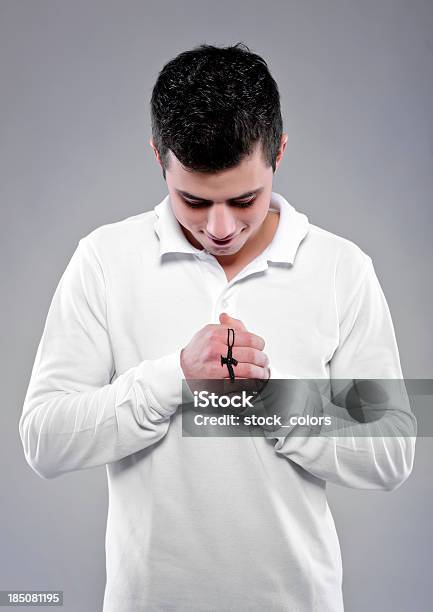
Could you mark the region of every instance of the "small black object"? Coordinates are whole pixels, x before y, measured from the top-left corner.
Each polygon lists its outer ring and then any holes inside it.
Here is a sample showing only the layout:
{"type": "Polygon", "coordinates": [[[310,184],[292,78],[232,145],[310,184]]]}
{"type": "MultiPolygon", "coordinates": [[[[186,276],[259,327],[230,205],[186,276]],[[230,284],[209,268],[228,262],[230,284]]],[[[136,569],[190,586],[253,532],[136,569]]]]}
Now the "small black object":
{"type": "Polygon", "coordinates": [[[227,345],[228,347],[227,352],[227,356],[225,357],[221,355],[221,364],[222,366],[226,364],[228,369],[229,375],[232,382],[235,380],[235,376],[233,368],[233,364],[235,366],[239,363],[232,355],[232,348],[234,344],[235,338],[235,333],[232,328],[228,328],[227,341],[227,345]],[[230,342],[230,332],[232,332],[233,336],[232,342],[230,342]]]}

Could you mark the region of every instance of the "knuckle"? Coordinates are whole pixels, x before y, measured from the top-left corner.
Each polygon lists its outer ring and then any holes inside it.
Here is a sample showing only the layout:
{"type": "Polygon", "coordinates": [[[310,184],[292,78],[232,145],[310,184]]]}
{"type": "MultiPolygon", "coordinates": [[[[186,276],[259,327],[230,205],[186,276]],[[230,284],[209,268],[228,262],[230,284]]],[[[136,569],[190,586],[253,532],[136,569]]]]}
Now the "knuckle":
{"type": "Polygon", "coordinates": [[[263,350],[264,346],[264,340],[260,336],[254,335],[252,337],[252,346],[253,346],[258,350],[263,350]]]}
{"type": "Polygon", "coordinates": [[[214,353],[214,352],[213,348],[211,344],[208,344],[205,348],[203,352],[203,358],[207,361],[211,361],[213,357],[214,353]]]}
{"type": "Polygon", "coordinates": [[[252,378],[254,374],[254,366],[252,364],[248,364],[247,367],[247,374],[249,378],[252,378]]]}
{"type": "Polygon", "coordinates": [[[218,335],[215,329],[213,328],[209,328],[211,329],[208,329],[206,336],[208,343],[212,345],[216,343],[218,339],[218,335]]]}
{"type": "Polygon", "coordinates": [[[206,324],[203,329],[205,332],[205,334],[209,336],[213,329],[213,328],[212,324],[206,324]]]}
{"type": "Polygon", "coordinates": [[[248,343],[250,347],[255,348],[257,347],[257,343],[256,338],[254,335],[254,334],[249,333],[248,336],[248,343]]]}

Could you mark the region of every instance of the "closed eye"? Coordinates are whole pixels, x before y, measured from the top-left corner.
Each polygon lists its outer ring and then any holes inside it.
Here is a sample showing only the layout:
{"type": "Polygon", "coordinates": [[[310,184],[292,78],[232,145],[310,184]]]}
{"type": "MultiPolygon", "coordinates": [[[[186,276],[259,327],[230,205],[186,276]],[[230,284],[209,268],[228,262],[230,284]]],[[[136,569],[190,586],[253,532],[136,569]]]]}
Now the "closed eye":
{"type": "MultiPolygon", "coordinates": [[[[240,200],[233,200],[229,203],[237,207],[244,208],[251,206],[255,200],[256,196],[249,197],[251,198],[240,200]]],[[[191,200],[181,196],[183,201],[191,208],[198,208],[207,207],[213,204],[209,204],[198,201],[191,200]]]]}

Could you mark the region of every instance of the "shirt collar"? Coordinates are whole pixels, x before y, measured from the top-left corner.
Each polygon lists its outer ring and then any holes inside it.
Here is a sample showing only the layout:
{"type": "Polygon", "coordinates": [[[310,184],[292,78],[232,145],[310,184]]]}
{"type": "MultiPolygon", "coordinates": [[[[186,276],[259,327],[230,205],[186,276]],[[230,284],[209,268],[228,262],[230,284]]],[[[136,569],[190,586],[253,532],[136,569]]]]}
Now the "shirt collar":
{"type": "MultiPolygon", "coordinates": [[[[294,263],[298,248],[309,230],[309,223],[306,215],[297,211],[282,195],[272,191],[270,209],[279,211],[280,217],[277,229],[272,241],[261,255],[268,261],[294,263]]],[[[154,209],[157,218],[154,224],[155,231],[159,238],[160,256],[168,253],[177,252],[199,254],[204,251],[193,246],[186,238],[177,219],[172,210],[168,194],[154,209]]]]}
{"type": "Polygon", "coordinates": [[[297,211],[283,196],[273,191],[271,197],[270,209],[278,210],[280,214],[279,223],[275,234],[272,241],[264,251],[263,255],[268,261],[283,262],[293,264],[299,247],[309,230],[309,222],[306,215],[297,211]]]}

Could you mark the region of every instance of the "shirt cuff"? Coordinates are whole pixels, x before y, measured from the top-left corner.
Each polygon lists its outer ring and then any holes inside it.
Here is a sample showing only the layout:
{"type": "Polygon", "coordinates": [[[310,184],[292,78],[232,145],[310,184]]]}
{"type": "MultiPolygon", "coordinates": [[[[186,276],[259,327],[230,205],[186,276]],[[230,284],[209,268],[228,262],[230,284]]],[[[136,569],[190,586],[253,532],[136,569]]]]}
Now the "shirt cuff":
{"type": "Polygon", "coordinates": [[[283,373],[276,368],[274,364],[270,363],[269,366],[270,371],[270,375],[269,379],[297,379],[300,378],[292,374],[283,373]]]}
{"type": "MultiPolygon", "coordinates": [[[[192,401],[192,396],[187,385],[182,383],[184,379],[184,374],[180,364],[181,347],[174,352],[157,359],[151,361],[151,371],[147,381],[145,390],[156,404],[155,409],[163,416],[169,417],[176,412],[183,399],[185,402],[192,401]],[[182,392],[182,388],[184,388],[184,398],[182,392]]],[[[145,362],[146,366],[150,362],[145,362]]]]}

